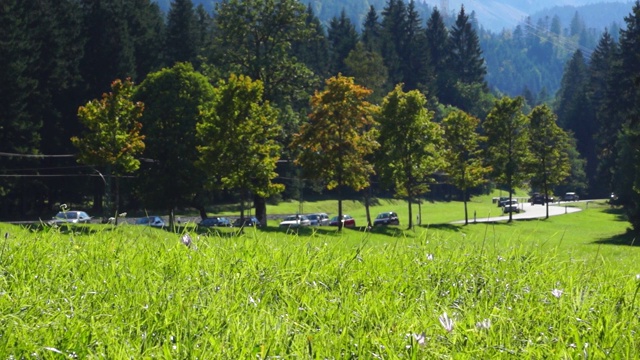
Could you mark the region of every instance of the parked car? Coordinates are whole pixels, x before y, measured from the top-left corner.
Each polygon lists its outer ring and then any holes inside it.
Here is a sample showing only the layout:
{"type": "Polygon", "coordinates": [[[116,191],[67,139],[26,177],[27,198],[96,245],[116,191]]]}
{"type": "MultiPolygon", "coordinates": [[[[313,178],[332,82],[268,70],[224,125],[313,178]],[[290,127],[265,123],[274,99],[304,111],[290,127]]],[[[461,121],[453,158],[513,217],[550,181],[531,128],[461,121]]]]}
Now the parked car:
{"type": "Polygon", "coordinates": [[[161,228],[165,226],[165,222],[158,216],[147,216],[149,217],[145,217],[137,219],[135,223],[137,225],[144,225],[154,227],[161,228]]]}
{"type": "Polygon", "coordinates": [[[503,213],[509,213],[513,212],[518,213],[521,211],[517,200],[510,200],[512,201],[507,201],[503,207],[503,213]]]}
{"type": "Polygon", "coordinates": [[[307,215],[307,216],[310,221],[310,225],[313,226],[328,226],[330,221],[328,214],[324,213],[314,213],[316,214],[311,214],[307,215]]]}
{"type": "Polygon", "coordinates": [[[296,228],[301,227],[310,226],[310,221],[307,217],[306,215],[292,215],[285,217],[283,221],[278,225],[283,228],[296,228]]]}
{"type": "Polygon", "coordinates": [[[233,226],[236,227],[261,227],[262,225],[259,220],[255,217],[253,216],[249,216],[251,217],[245,217],[243,222],[240,218],[239,218],[234,221],[233,226]]]}
{"type": "Polygon", "coordinates": [[[228,218],[224,217],[209,217],[200,221],[199,226],[208,227],[231,227],[232,225],[231,221],[228,218]]]}
{"type": "Polygon", "coordinates": [[[509,201],[509,197],[499,197],[497,202],[497,206],[499,207],[503,207],[505,204],[505,203],[509,201]]]}
{"type": "Polygon", "coordinates": [[[568,192],[563,196],[562,200],[565,201],[577,201],[579,200],[579,196],[574,192],[568,192]]]}
{"type": "MultiPolygon", "coordinates": [[[[343,227],[355,227],[356,225],[355,220],[352,216],[345,214],[344,213],[341,220],[343,224],[343,227]]],[[[334,216],[330,221],[329,225],[332,226],[337,226],[339,225],[339,221],[338,216],[334,216]]]]}
{"type": "Polygon", "coordinates": [[[534,205],[539,204],[544,205],[547,203],[553,203],[555,200],[553,196],[543,195],[544,194],[535,193],[530,199],[531,204],[534,205]]]}
{"type": "Polygon", "coordinates": [[[391,225],[400,225],[399,219],[397,213],[393,212],[384,212],[379,214],[378,214],[374,220],[373,226],[391,225]]]}
{"type": "Polygon", "coordinates": [[[88,223],[91,221],[91,217],[87,213],[83,211],[75,211],[72,210],[68,211],[62,211],[57,213],[52,219],[49,223],[54,224],[71,223],[73,224],[88,223]]]}

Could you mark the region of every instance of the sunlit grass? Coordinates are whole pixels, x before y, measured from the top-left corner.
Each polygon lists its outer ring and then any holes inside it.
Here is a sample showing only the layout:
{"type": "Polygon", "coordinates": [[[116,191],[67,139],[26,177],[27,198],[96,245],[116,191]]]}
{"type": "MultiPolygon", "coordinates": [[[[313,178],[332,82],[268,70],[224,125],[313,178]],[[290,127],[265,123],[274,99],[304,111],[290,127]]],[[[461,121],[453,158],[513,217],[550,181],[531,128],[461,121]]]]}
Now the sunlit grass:
{"type": "MultiPolygon", "coordinates": [[[[30,230],[1,224],[0,266],[0,352],[8,358],[289,358],[457,358],[636,358],[640,356],[638,291],[639,287],[637,260],[640,248],[632,247],[621,212],[601,204],[577,213],[537,220],[492,224],[451,225],[446,222],[429,223],[408,231],[399,226],[372,230],[323,228],[288,232],[274,227],[197,234],[195,227],[181,228],[178,233],[144,227],[98,225],[30,230]],[[190,233],[193,242],[189,248],[181,243],[182,234],[190,233]]],[[[447,206],[462,208],[460,203],[433,204],[444,219],[447,206]]],[[[380,204],[383,210],[400,204],[380,204]]],[[[494,207],[487,198],[483,206],[494,207]]]]}

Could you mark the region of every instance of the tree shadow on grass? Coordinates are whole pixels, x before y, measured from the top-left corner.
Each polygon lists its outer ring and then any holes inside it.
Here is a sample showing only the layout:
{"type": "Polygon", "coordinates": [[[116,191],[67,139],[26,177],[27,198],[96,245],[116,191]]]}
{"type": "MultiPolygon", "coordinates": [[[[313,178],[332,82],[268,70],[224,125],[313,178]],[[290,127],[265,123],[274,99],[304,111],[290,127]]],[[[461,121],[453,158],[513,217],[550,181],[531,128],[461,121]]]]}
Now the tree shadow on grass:
{"type": "Polygon", "coordinates": [[[618,246],[640,246],[640,239],[637,233],[627,229],[627,232],[607,238],[602,239],[594,241],[593,244],[617,245],[618,246]]]}
{"type": "Polygon", "coordinates": [[[606,208],[603,212],[610,214],[615,215],[617,221],[623,221],[627,223],[628,219],[627,215],[625,211],[622,207],[612,207],[607,209],[606,208]]]}

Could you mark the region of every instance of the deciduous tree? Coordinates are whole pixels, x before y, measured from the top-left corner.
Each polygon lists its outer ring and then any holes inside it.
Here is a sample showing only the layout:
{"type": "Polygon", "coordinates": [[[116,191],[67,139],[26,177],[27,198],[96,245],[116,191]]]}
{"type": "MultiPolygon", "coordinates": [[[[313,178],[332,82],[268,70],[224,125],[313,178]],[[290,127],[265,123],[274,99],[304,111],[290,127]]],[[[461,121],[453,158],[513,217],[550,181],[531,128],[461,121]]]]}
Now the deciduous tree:
{"type": "MultiPolygon", "coordinates": [[[[284,190],[284,186],[272,182],[277,175],[275,169],[280,156],[280,145],[276,140],[281,130],[278,124],[278,111],[262,98],[263,89],[261,81],[252,81],[249,77],[232,75],[227,82],[220,81],[214,92],[214,100],[202,105],[198,119],[197,130],[199,158],[197,164],[208,177],[207,186],[216,189],[240,191],[243,206],[249,192],[264,197],[268,197],[284,190]]],[[[241,210],[241,220],[245,215],[241,210]]]]}
{"type": "Polygon", "coordinates": [[[385,97],[382,104],[379,118],[380,128],[380,149],[377,163],[383,181],[394,186],[397,195],[407,199],[409,208],[408,228],[412,228],[412,204],[414,198],[427,192],[435,172],[444,168],[444,160],[442,154],[442,132],[440,126],[432,120],[434,114],[426,108],[427,100],[421,92],[414,90],[405,93],[402,89],[402,85],[397,85],[394,90],[385,97]]]}
{"type": "MultiPolygon", "coordinates": [[[[531,185],[534,188],[540,189],[545,196],[549,196],[551,187],[559,184],[570,175],[571,164],[569,160],[568,147],[570,144],[567,133],[562,130],[556,123],[557,117],[547,105],[541,105],[534,108],[529,116],[530,130],[529,143],[530,155],[530,173],[532,174],[531,185]]],[[[545,200],[546,206],[546,218],[549,218],[549,204],[545,200]]]]}
{"type": "Polygon", "coordinates": [[[143,133],[146,137],[146,148],[144,156],[151,160],[139,177],[139,191],[148,207],[167,209],[170,213],[170,226],[173,227],[173,212],[176,207],[191,206],[199,209],[202,217],[207,217],[198,197],[204,188],[203,184],[205,177],[201,170],[195,166],[198,155],[195,136],[197,122],[201,106],[214,100],[214,92],[213,87],[205,76],[195,71],[191,64],[179,63],[174,66],[149,75],[136,91],[136,99],[145,103],[145,111],[141,120],[144,126],[143,133]]]}
{"type": "Polygon", "coordinates": [[[462,190],[465,216],[465,224],[468,224],[467,195],[467,189],[480,185],[485,181],[485,177],[491,169],[483,163],[481,145],[486,139],[478,133],[480,120],[460,110],[455,110],[448,115],[443,121],[442,125],[444,133],[444,156],[446,160],[446,165],[445,170],[452,183],[457,187],[462,190]]]}
{"type": "MultiPolygon", "coordinates": [[[[378,147],[374,116],[378,108],[365,100],[371,94],[371,90],[355,84],[353,78],[338,75],[327,80],[325,89],[316,93],[311,99],[311,110],[308,123],[302,125],[299,133],[295,135],[291,147],[300,152],[295,162],[303,167],[306,176],[325,181],[328,189],[338,189],[338,216],[342,219],[342,187],[347,186],[359,191],[369,185],[369,176],[374,173],[373,165],[364,159],[378,147]]],[[[340,221],[339,228],[343,228],[340,221]]]]}
{"type": "Polygon", "coordinates": [[[130,79],[123,81],[117,79],[111,85],[112,92],[103,94],[102,100],[93,100],[78,109],[78,117],[80,121],[87,129],[83,137],[71,137],[72,144],[79,149],[78,162],[88,165],[107,168],[109,177],[115,176],[115,201],[112,202],[114,214],[117,223],[119,208],[119,176],[136,171],[140,166],[140,162],[136,157],[145,149],[144,137],[141,133],[142,124],[138,121],[143,114],[144,105],[140,102],[133,102],[134,86],[130,79]]]}
{"type": "MultiPolygon", "coordinates": [[[[305,6],[297,0],[225,0],[216,4],[214,23],[214,39],[210,61],[221,68],[225,76],[232,74],[242,74],[261,81],[264,87],[264,99],[282,110],[289,105],[306,98],[308,94],[307,90],[313,82],[314,78],[313,74],[306,65],[294,57],[291,50],[293,42],[308,40],[315,35],[313,29],[307,26],[305,6]]],[[[261,222],[266,222],[266,199],[257,195],[254,197],[255,215],[261,222]]]]}
{"type": "MultiPolygon", "coordinates": [[[[482,125],[487,137],[487,158],[492,169],[493,177],[501,184],[508,188],[509,200],[512,200],[514,189],[529,178],[525,168],[529,158],[529,147],[528,119],[521,110],[525,100],[520,97],[514,98],[505,97],[496,101],[493,108],[482,125]]],[[[509,221],[512,221],[512,212],[509,212],[509,221]]]]}

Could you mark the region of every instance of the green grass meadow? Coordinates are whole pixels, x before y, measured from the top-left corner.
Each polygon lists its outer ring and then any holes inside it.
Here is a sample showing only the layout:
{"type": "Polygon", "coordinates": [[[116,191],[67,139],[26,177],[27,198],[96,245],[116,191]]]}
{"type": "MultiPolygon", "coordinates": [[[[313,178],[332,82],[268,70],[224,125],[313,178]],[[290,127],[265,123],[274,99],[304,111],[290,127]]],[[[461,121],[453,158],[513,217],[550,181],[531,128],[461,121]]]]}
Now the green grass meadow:
{"type": "MultiPolygon", "coordinates": [[[[95,225],[55,228],[43,226],[28,228],[0,223],[0,317],[0,352],[3,358],[18,359],[106,358],[217,359],[584,359],[631,359],[640,357],[640,262],[640,249],[629,234],[622,212],[601,202],[574,204],[585,208],[581,212],[540,220],[462,225],[448,223],[463,218],[463,203],[423,203],[422,225],[405,231],[406,222],[401,227],[344,229],[341,233],[334,228],[302,229],[297,233],[277,228],[275,220],[263,229],[200,231],[188,224],[177,232],[127,225],[95,225]],[[181,243],[183,233],[192,237],[190,248],[181,243]]],[[[406,203],[382,199],[371,212],[393,210],[406,220],[406,203]]],[[[480,197],[469,204],[471,214],[498,211],[490,197],[480,197]]],[[[359,202],[347,202],[344,210],[356,217],[359,225],[365,225],[364,209],[359,202]]],[[[335,202],[304,203],[304,211],[336,212],[335,202]]],[[[300,204],[289,203],[267,209],[271,213],[296,213],[300,204]]]]}

